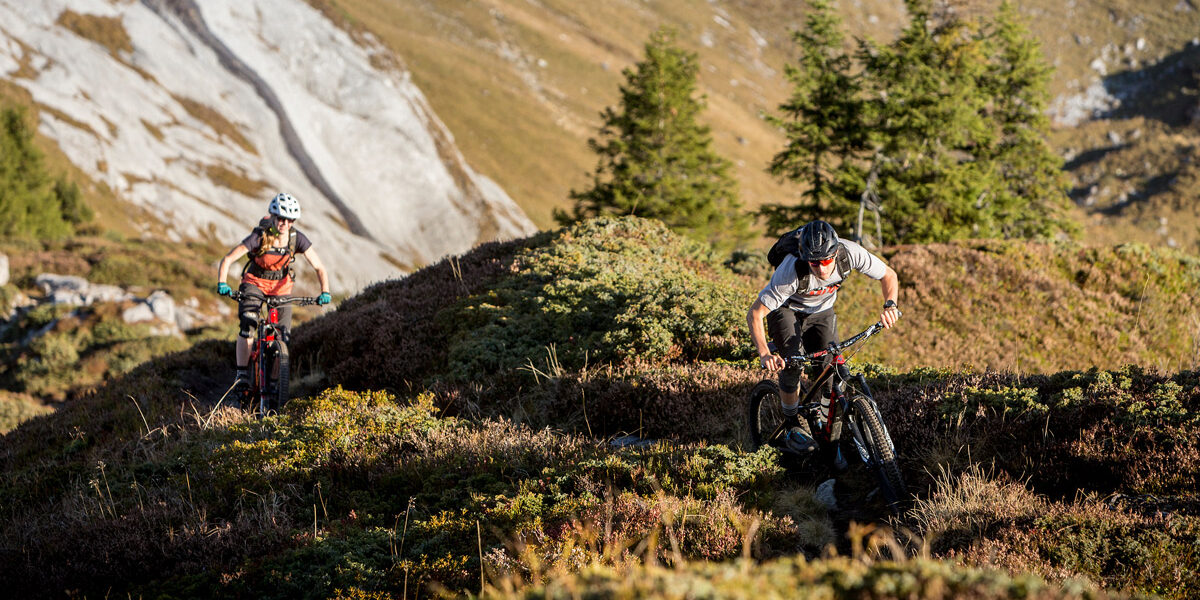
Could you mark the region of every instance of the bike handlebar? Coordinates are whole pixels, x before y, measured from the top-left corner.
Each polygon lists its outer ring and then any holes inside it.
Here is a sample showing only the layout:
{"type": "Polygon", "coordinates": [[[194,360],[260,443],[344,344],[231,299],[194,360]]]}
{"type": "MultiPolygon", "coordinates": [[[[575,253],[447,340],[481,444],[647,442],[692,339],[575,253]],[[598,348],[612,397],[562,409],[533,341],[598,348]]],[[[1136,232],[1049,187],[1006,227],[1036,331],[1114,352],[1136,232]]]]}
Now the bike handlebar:
{"type": "Polygon", "coordinates": [[[827,348],[809,353],[790,356],[783,358],[789,363],[807,363],[826,356],[839,354],[846,349],[880,332],[885,328],[883,322],[879,321],[852,337],[840,343],[832,343],[827,348]]]}
{"type": "MultiPolygon", "coordinates": [[[[318,298],[314,297],[292,296],[285,297],[277,296],[264,296],[265,304],[269,307],[276,307],[288,304],[296,304],[301,306],[314,305],[318,304],[318,298]]],[[[253,296],[234,290],[228,297],[235,301],[239,301],[244,298],[257,298],[257,296],[253,296]]]]}

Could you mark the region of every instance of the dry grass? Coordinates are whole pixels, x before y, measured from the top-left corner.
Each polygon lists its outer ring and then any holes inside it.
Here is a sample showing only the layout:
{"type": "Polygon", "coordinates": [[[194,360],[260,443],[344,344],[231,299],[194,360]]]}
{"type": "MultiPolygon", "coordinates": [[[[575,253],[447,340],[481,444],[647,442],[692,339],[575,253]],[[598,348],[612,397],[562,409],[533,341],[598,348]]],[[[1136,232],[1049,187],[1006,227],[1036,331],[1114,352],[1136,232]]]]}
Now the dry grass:
{"type": "Polygon", "coordinates": [[[237,145],[250,154],[257,155],[258,151],[244,134],[239,126],[229,121],[224,115],[207,105],[181,95],[173,94],[172,96],[184,109],[189,115],[208,126],[219,137],[227,137],[237,145]]]}
{"type": "MultiPolygon", "coordinates": [[[[803,25],[803,2],[733,2],[717,7],[679,0],[647,4],[617,3],[595,6],[555,0],[532,5],[511,0],[496,0],[472,5],[408,4],[383,5],[363,0],[341,2],[309,1],[354,34],[373,33],[400,56],[473,167],[499,182],[542,228],[550,224],[550,209],[568,204],[568,190],[584,186],[596,160],[583,142],[597,133],[599,111],[616,103],[621,70],[640,58],[648,33],[661,23],[679,28],[681,43],[699,53],[704,66],[699,81],[711,107],[700,117],[713,126],[715,150],[734,161],[745,204],[751,208],[797,196],[799,190],[773,180],[764,170],[772,155],[782,149],[782,135],[762,122],[761,113],[774,111],[789,91],[782,76],[783,65],[796,58],[790,32],[803,25]],[[540,159],[526,160],[533,148],[540,159]]],[[[1021,3],[1018,9],[1056,70],[1049,89],[1053,95],[1079,93],[1099,77],[1089,64],[1107,52],[1109,73],[1137,72],[1153,61],[1174,59],[1200,28],[1200,10],[1181,10],[1175,3],[1148,4],[1120,0],[1104,4],[1021,3]]],[[[895,0],[874,0],[837,5],[850,34],[886,42],[905,21],[903,5],[895,0]]],[[[1176,124],[1164,130],[1141,125],[1144,141],[1129,149],[1130,162],[1155,165],[1143,180],[1170,172],[1167,159],[1148,145],[1170,145],[1174,137],[1191,135],[1176,124]]],[[[1148,217],[1168,216],[1172,236],[1187,248],[1195,239],[1195,217],[1159,202],[1147,210],[1148,217]]],[[[1093,241],[1106,242],[1133,223],[1143,222],[1135,239],[1164,243],[1144,217],[1135,216],[1104,224],[1093,241]]],[[[1103,120],[1093,128],[1101,134],[1085,144],[1057,134],[1054,145],[1079,152],[1106,147],[1105,128],[1127,129],[1124,124],[1103,120]]],[[[940,2],[966,17],[992,13],[1000,2],[940,2]]],[[[1177,88],[1196,87],[1187,81],[1174,80],[1177,88]]]]}
{"type": "Polygon", "coordinates": [[[122,19],[118,17],[104,17],[96,15],[77,13],[68,9],[60,13],[56,23],[82,37],[93,41],[108,49],[111,54],[118,57],[123,53],[127,54],[133,51],[132,40],[123,25],[122,19]]]}
{"type": "Polygon", "coordinates": [[[215,183],[249,197],[261,197],[266,195],[270,184],[262,180],[249,177],[241,169],[235,170],[220,164],[209,164],[204,167],[205,175],[215,183]]]}

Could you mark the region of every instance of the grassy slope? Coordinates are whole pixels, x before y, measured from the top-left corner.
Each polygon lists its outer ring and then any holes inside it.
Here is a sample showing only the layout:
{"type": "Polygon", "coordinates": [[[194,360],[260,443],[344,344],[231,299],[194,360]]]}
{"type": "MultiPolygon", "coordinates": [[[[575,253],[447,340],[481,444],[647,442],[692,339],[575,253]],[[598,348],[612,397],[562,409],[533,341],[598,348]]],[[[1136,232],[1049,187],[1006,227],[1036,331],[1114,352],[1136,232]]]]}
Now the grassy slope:
{"type": "MultiPolygon", "coordinates": [[[[1031,244],[989,241],[891,248],[881,253],[901,277],[900,303],[906,315],[897,331],[863,349],[863,358],[902,370],[922,366],[1044,372],[1068,369],[1116,368],[1131,362],[1170,372],[1200,366],[1200,326],[1193,317],[1200,274],[1195,256],[1135,244],[1112,247],[1031,244]]],[[[512,316],[500,310],[483,319],[472,306],[508,306],[504,291],[515,285],[541,298],[566,294],[565,306],[575,300],[553,284],[564,272],[552,271],[549,280],[513,276],[509,271],[552,263],[535,253],[521,252],[530,242],[519,241],[503,245],[490,245],[454,261],[446,261],[405,279],[380,283],[295,336],[298,356],[320,356],[321,368],[335,382],[357,387],[386,387],[402,391],[408,383],[417,384],[447,362],[452,346],[459,343],[454,324],[468,323],[487,332],[461,331],[458,336],[496,334],[494,324],[512,316]],[[397,352],[374,355],[364,364],[353,348],[395,346],[397,352]],[[371,328],[349,327],[347,323],[372,323],[371,328]]],[[[848,336],[875,320],[880,299],[878,283],[856,274],[843,288],[839,311],[841,332],[848,336]]],[[[563,324],[564,329],[543,331],[538,344],[522,346],[516,364],[544,365],[548,345],[557,342],[557,354],[567,367],[582,367],[584,350],[594,355],[609,350],[573,339],[575,331],[563,324]]],[[[739,339],[745,309],[769,272],[764,269],[738,280],[708,270],[706,275],[737,291],[711,308],[739,329],[726,334],[739,339]]],[[[600,252],[571,254],[588,294],[600,297],[622,291],[625,282],[606,280],[587,282],[586,274],[600,271],[638,250],[621,246],[600,252]]],[[[603,248],[605,234],[585,228],[534,237],[539,245],[550,241],[568,255],[582,239],[603,248]]],[[[658,229],[629,233],[658,249],[658,229]]],[[[629,279],[662,277],[669,265],[658,273],[631,274],[629,279]]],[[[684,287],[675,292],[680,296],[699,295],[697,288],[684,287]]],[[[512,351],[513,338],[496,337],[512,351]]]]}
{"type": "MultiPolygon", "coordinates": [[[[710,322],[708,336],[610,323],[612,332],[648,332],[677,342],[607,364],[580,364],[564,349],[557,364],[536,356],[536,369],[495,370],[463,379],[446,358],[460,338],[447,335],[462,316],[489,303],[514,331],[546,327],[546,317],[498,291],[567,280],[599,263],[614,266],[604,284],[615,290],[631,286],[652,297],[684,276],[735,287],[738,293],[693,306],[693,312],[739,318],[751,280],[739,282],[654,224],[618,220],[483,248],[400,281],[382,283],[296,331],[297,352],[305,367],[358,388],[390,388],[395,395],[328,390],[294,402],[285,415],[256,422],[217,403],[228,345],[211,341],[150,363],[0,439],[0,560],[9,565],[0,581],[9,590],[63,589],[175,596],[389,597],[438,581],[452,589],[478,590],[481,557],[498,596],[512,577],[546,579],[554,589],[592,589],[611,596],[662,596],[702,580],[639,570],[640,561],[686,564],[701,575],[725,568],[704,563],[749,555],[769,561],[744,567],[747,581],[797,579],[845,598],[867,584],[882,598],[940,598],[948,588],[983,597],[1070,597],[1093,588],[1039,584],[1084,576],[1105,586],[1186,598],[1200,590],[1193,541],[1200,530],[1197,372],[1166,375],[1135,368],[1035,375],[1006,373],[957,374],[924,368],[893,375],[871,366],[872,381],[919,501],[901,523],[887,523],[862,500],[870,485],[859,472],[839,479],[838,499],[850,509],[830,514],[812,498],[818,475],[783,471],[770,451],[744,452],[741,400],[762,373],[736,360],[706,360],[727,352],[720,324],[710,322]],[[890,525],[912,528],[935,562],[869,563],[894,545],[890,525]],[[850,552],[855,538],[867,545],[860,562],[817,562],[812,568],[771,558],[820,555],[828,544],[850,552]],[[631,431],[670,442],[619,449],[604,443],[607,436],[631,431]],[[1033,579],[959,570],[955,563],[1037,574],[1033,579]],[[848,518],[876,522],[876,534],[843,532],[848,518]],[[551,281],[528,278],[539,269],[561,269],[551,281]],[[570,574],[593,562],[600,568],[576,579],[570,574]],[[630,589],[633,581],[663,584],[630,589]]],[[[920,249],[895,249],[891,261],[914,284],[928,275],[903,263],[943,266],[945,282],[961,269],[1016,277],[1013,256],[1071,266],[1035,271],[1037,293],[1097,294],[1079,274],[1089,252],[1116,265],[1108,273],[1122,274],[1123,251],[954,246],[924,251],[963,260],[925,261],[920,249]]],[[[906,300],[906,359],[983,330],[924,333],[920,307],[965,295],[961,287],[930,285],[906,300]]],[[[599,288],[545,289],[545,306],[581,298],[580,312],[602,311],[609,301],[599,288]]],[[[987,300],[1020,316],[1033,312],[1040,296],[987,300]]],[[[1101,319],[1136,319],[1136,302],[1116,302],[1101,319]]],[[[1152,254],[1167,283],[1181,284],[1170,255],[1152,254]]],[[[483,329],[473,344],[519,340],[503,330],[483,329]]],[[[1125,274],[1100,296],[1121,297],[1125,274]]],[[[1145,301],[1163,319],[1180,318],[1145,301]]]]}
{"type": "MultiPolygon", "coordinates": [[[[717,151],[735,161],[744,203],[751,208],[793,197],[798,191],[769,177],[764,168],[782,145],[781,135],[760,119],[789,93],[782,67],[796,55],[788,32],[803,24],[803,3],[733,1],[721,4],[674,0],[655,2],[611,2],[599,7],[558,0],[529,3],[519,1],[382,3],[359,0],[310,0],[347,29],[383,41],[409,70],[473,167],[500,183],[542,228],[551,225],[550,210],[568,204],[568,191],[584,186],[596,162],[585,141],[596,133],[600,110],[617,102],[621,70],[640,58],[644,41],[654,27],[667,24],[680,30],[682,44],[699,53],[704,64],[699,80],[710,105],[703,117],[712,127],[717,151]]],[[[1190,198],[1198,176],[1196,123],[1186,116],[1197,104],[1195,67],[1200,61],[1200,46],[1189,45],[1200,25],[1200,13],[1191,2],[1110,0],[1071,5],[1024,0],[1017,5],[1056,71],[1050,87],[1053,95],[1078,94],[1099,79],[1113,95],[1132,88],[1117,109],[1095,121],[1054,131],[1051,142],[1066,157],[1081,215],[1086,216],[1088,242],[1106,244],[1133,241],[1193,248],[1200,242],[1200,219],[1190,198]],[[1103,56],[1109,73],[1102,77],[1090,65],[1103,56]]],[[[154,217],[121,201],[114,191],[93,182],[66,160],[51,141],[38,139],[52,166],[78,183],[103,228],[138,234],[154,217]]],[[[888,40],[906,16],[898,0],[872,0],[838,5],[850,33],[879,40],[888,40]]],[[[38,110],[27,93],[13,82],[1,82],[0,99],[38,110]]],[[[968,16],[993,11],[997,1],[955,3],[956,10],[968,16]]],[[[27,76],[27,65],[13,77],[27,76]]]]}
{"type": "MultiPolygon", "coordinates": [[[[803,3],[734,1],[718,4],[674,0],[659,2],[611,2],[599,7],[558,0],[531,3],[515,0],[383,4],[361,0],[311,0],[352,30],[370,31],[398,53],[472,165],[501,184],[541,227],[548,226],[550,209],[568,204],[567,191],[584,186],[596,160],[584,143],[599,127],[599,111],[617,102],[621,70],[640,58],[648,32],[662,23],[679,28],[683,45],[698,52],[704,64],[699,82],[710,103],[702,118],[713,127],[716,150],[736,162],[744,202],[750,207],[794,197],[796,189],[778,184],[764,172],[772,155],[782,147],[782,135],[766,126],[759,115],[775,110],[788,92],[782,67],[796,55],[788,33],[803,23],[803,3]]],[[[1098,203],[1086,207],[1089,241],[1105,243],[1133,240],[1162,245],[1172,236],[1181,247],[1195,248],[1199,221],[1188,198],[1196,178],[1197,127],[1185,118],[1187,108],[1197,105],[1195,67],[1200,46],[1187,46],[1200,28],[1200,9],[1172,0],[1151,3],[1117,0],[1069,4],[1026,0],[1015,3],[1056,71],[1049,89],[1053,95],[1079,94],[1100,78],[1111,91],[1158,80],[1098,121],[1054,132],[1052,141],[1062,154],[1084,159],[1070,164],[1074,185],[1082,191],[1097,183],[1098,203]],[[1131,188],[1146,192],[1123,210],[1105,212],[1131,188]],[[1098,57],[1107,57],[1107,76],[1102,77],[1089,65],[1098,57]],[[1123,138],[1114,150],[1107,132],[1119,132],[1123,138]],[[1179,61],[1184,66],[1164,74],[1164,66],[1179,61]],[[1159,233],[1159,217],[1167,217],[1166,235],[1159,233]]],[[[838,3],[848,29],[855,35],[886,41],[905,19],[902,3],[892,0],[838,3]]],[[[991,12],[998,1],[953,3],[964,16],[991,12]]]]}
{"type": "MultiPolygon", "coordinates": [[[[82,395],[89,389],[126,372],[149,359],[189,347],[198,341],[219,337],[229,339],[236,327],[231,317],[221,324],[201,324],[180,336],[154,334],[155,323],[127,324],[121,315],[134,301],[101,303],[86,307],[45,304],[20,312],[0,330],[0,391],[0,429],[9,430],[47,404],[82,395]]],[[[167,291],[179,306],[188,305],[206,315],[233,314],[234,305],[212,293],[213,266],[224,249],[218,245],[131,239],[112,231],[104,235],[82,235],[56,241],[8,240],[0,243],[0,251],[9,257],[10,283],[0,288],[0,311],[7,315],[10,305],[20,294],[36,298],[43,294],[34,281],[42,273],[83,277],[91,283],[118,286],[142,300],[157,290],[167,291]]],[[[297,323],[309,319],[318,309],[297,309],[294,318],[297,323]]],[[[222,375],[229,370],[222,364],[222,375]]]]}

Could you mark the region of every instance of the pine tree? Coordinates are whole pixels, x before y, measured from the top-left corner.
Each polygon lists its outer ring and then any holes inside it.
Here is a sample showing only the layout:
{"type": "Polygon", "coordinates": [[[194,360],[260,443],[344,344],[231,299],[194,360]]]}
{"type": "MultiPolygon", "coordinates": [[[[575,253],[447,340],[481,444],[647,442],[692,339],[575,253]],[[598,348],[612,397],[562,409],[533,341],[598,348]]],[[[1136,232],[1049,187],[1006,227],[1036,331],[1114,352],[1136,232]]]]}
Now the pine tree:
{"type": "Polygon", "coordinates": [[[56,238],[68,236],[72,231],[71,223],[81,223],[91,218],[90,210],[80,202],[78,188],[64,180],[53,181],[43,165],[43,156],[33,143],[33,131],[29,126],[23,109],[5,108],[0,114],[0,237],[17,237],[56,238]],[[70,211],[69,217],[64,215],[64,207],[70,211]]]}
{"type": "MultiPolygon", "coordinates": [[[[805,177],[784,173],[810,188],[797,212],[818,212],[827,220],[844,222],[857,211],[867,171],[874,169],[877,176],[876,194],[882,199],[884,238],[893,242],[929,242],[961,238],[1050,237],[1077,228],[1066,216],[1067,198],[1060,162],[1045,142],[1048,123],[1044,115],[1048,70],[1027,30],[1018,24],[1011,6],[1004,5],[996,19],[961,20],[951,14],[932,15],[929,0],[906,0],[910,21],[894,42],[882,46],[862,40],[853,61],[819,63],[796,70],[806,76],[795,81],[796,95],[806,99],[821,82],[859,74],[852,89],[858,103],[845,99],[824,115],[816,110],[792,115],[807,123],[789,128],[789,149],[798,144],[806,148],[795,155],[812,157],[819,148],[828,158],[826,179],[839,185],[820,185],[810,173],[805,177]],[[839,136],[823,141],[806,133],[823,123],[844,124],[839,136]],[[840,76],[821,73],[819,69],[840,70],[840,76]]],[[[814,49],[833,42],[811,34],[802,40],[814,49]]],[[[816,0],[810,23],[820,23],[818,15],[829,10],[816,0]]]]}
{"type": "Polygon", "coordinates": [[[989,54],[996,57],[986,80],[989,96],[994,99],[994,118],[1000,130],[999,141],[986,157],[997,164],[1000,176],[1006,184],[997,198],[995,209],[1004,237],[1050,237],[1060,230],[1074,232],[1079,228],[1067,215],[1069,204],[1067,193],[1069,184],[1063,170],[1063,161],[1049,146],[1044,136],[1050,125],[1045,111],[1049,96],[1048,87],[1051,71],[1030,31],[1018,21],[1015,7],[1005,0],[1001,6],[988,39],[993,48],[989,54]]]}
{"type": "Polygon", "coordinates": [[[860,54],[868,82],[866,87],[876,120],[872,134],[880,155],[887,158],[879,167],[880,193],[885,206],[885,238],[914,242],[924,242],[969,237],[990,237],[990,215],[978,209],[981,198],[986,198],[988,166],[972,159],[974,150],[991,131],[983,115],[987,99],[975,85],[987,65],[974,31],[965,23],[955,20],[938,24],[933,22],[924,1],[908,0],[910,21],[893,43],[879,49],[866,48],[860,54]]]}
{"type": "Polygon", "coordinates": [[[619,109],[608,107],[601,114],[603,121],[598,138],[589,139],[589,147],[600,156],[589,189],[570,191],[575,204],[572,215],[557,209],[554,216],[562,224],[597,215],[634,215],[661,220],[676,231],[727,250],[749,238],[749,218],[742,212],[735,181],[730,174],[732,164],[712,151],[710,129],[696,121],[704,106],[703,98],[695,97],[699,56],[676,47],[673,31],[659,28],[645,45],[645,59],[622,72],[627,82],[620,87],[621,97],[619,109]]]}
{"type": "Polygon", "coordinates": [[[786,77],[793,86],[790,98],[779,107],[783,116],[767,115],[768,121],[785,132],[788,141],[784,149],[773,157],[769,170],[774,175],[805,184],[800,205],[777,203],[765,204],[759,211],[766,219],[769,231],[779,232],[794,228],[797,224],[819,217],[838,223],[841,219],[842,200],[861,190],[866,175],[863,159],[870,150],[865,127],[860,77],[852,73],[852,58],[844,49],[845,38],[840,21],[828,0],[811,0],[805,27],[794,32],[793,39],[800,49],[798,64],[785,66],[786,77]]]}

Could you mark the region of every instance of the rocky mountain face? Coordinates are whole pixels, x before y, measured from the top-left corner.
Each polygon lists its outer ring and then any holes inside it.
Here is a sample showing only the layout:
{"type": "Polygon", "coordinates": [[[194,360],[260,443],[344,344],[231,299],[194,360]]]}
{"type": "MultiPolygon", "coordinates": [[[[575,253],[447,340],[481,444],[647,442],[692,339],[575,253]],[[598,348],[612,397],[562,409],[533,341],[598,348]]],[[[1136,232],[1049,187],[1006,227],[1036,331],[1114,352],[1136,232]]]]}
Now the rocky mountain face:
{"type": "Polygon", "coordinates": [[[484,242],[532,233],[533,224],[504,190],[468,165],[452,138],[398,59],[368,34],[351,35],[301,0],[38,0],[0,0],[0,73],[29,92],[40,113],[39,128],[86,174],[162,221],[139,224],[148,234],[177,239],[211,237],[235,245],[266,212],[267,201],[279,190],[299,198],[304,212],[299,227],[311,238],[331,272],[336,292],[350,292],[484,242]]]}

